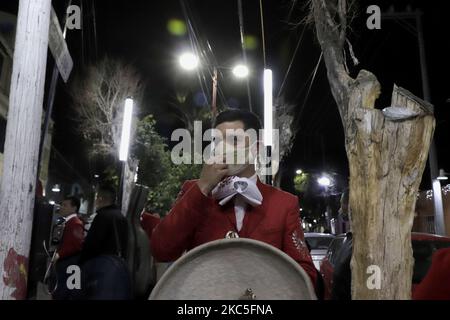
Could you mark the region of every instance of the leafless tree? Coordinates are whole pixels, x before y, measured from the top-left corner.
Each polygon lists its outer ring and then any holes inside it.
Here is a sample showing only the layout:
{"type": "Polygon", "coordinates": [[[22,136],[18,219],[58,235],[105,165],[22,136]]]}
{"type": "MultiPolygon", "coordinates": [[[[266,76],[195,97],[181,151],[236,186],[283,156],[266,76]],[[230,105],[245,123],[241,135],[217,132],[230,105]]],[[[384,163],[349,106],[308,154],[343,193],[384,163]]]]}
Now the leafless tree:
{"type": "MultiPolygon", "coordinates": [[[[88,140],[92,142],[91,154],[112,156],[117,159],[120,144],[124,105],[126,97],[133,97],[135,106],[133,118],[133,133],[136,122],[136,107],[139,107],[143,91],[143,84],[137,71],[130,65],[125,64],[120,61],[106,57],[97,64],[89,66],[84,76],[76,81],[71,90],[76,116],[76,120],[79,124],[79,132],[88,140]]],[[[123,213],[126,212],[129,196],[133,184],[134,174],[137,168],[137,160],[130,157],[125,166],[123,185],[122,206],[123,213]]]]}
{"type": "Polygon", "coordinates": [[[119,61],[106,57],[97,64],[89,66],[85,72],[85,76],[78,78],[71,90],[71,94],[74,104],[74,109],[76,113],[76,119],[79,124],[79,132],[87,139],[93,142],[93,153],[107,154],[114,155],[118,154],[120,143],[121,127],[123,118],[124,102],[126,98],[132,96],[138,106],[142,95],[142,83],[138,74],[134,68],[119,61]]]}

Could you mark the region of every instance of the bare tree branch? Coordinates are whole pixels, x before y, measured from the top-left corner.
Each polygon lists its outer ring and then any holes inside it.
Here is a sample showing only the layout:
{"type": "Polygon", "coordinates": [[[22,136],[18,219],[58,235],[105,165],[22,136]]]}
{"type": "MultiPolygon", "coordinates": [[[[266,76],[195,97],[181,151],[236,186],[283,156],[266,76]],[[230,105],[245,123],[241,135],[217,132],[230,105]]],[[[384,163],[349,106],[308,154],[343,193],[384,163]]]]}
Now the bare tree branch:
{"type": "Polygon", "coordinates": [[[123,103],[128,96],[132,96],[138,106],[141,98],[143,88],[140,78],[134,68],[107,57],[95,66],[89,66],[84,76],[78,80],[71,90],[71,93],[74,103],[76,115],[76,120],[79,124],[79,131],[84,137],[92,142],[94,146],[93,153],[101,153],[116,154],[120,143],[120,126],[123,115],[123,103]]]}
{"type": "Polygon", "coordinates": [[[334,5],[335,1],[315,0],[311,0],[311,11],[314,18],[316,31],[318,40],[324,55],[324,59],[327,69],[328,77],[334,79],[331,85],[332,93],[339,106],[339,110],[342,118],[346,118],[347,110],[341,106],[345,105],[344,101],[348,90],[349,84],[352,80],[347,72],[345,68],[344,49],[345,40],[346,12],[342,12],[347,6],[341,2],[344,0],[339,0],[339,6],[334,5]],[[340,18],[339,24],[334,18],[337,14],[340,18]]]}

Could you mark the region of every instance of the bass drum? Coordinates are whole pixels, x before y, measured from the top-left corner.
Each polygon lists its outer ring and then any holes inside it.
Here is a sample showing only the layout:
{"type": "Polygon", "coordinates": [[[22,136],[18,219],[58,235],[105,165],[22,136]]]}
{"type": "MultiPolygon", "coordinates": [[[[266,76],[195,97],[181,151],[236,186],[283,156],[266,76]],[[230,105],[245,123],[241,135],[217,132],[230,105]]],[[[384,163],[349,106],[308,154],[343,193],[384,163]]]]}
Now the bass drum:
{"type": "Polygon", "coordinates": [[[275,247],[259,241],[243,238],[219,239],[218,240],[204,244],[190,251],[179,259],[169,268],[158,282],[150,295],[149,300],[240,300],[315,300],[316,296],[311,282],[306,272],[289,256],[275,247]]]}

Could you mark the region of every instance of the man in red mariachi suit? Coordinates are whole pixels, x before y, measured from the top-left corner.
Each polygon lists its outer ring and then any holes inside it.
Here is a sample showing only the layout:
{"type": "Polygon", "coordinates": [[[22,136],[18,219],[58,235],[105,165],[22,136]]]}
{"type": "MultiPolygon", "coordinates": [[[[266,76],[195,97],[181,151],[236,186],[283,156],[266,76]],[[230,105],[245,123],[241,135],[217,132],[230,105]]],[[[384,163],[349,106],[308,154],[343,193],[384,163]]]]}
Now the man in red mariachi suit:
{"type": "Polygon", "coordinates": [[[149,240],[151,240],[151,238],[154,228],[158,225],[161,220],[161,219],[160,215],[156,213],[152,213],[149,211],[144,210],[141,215],[141,225],[147,235],[149,240]]]}
{"type": "Polygon", "coordinates": [[[76,255],[81,252],[82,247],[84,238],[83,222],[78,218],[77,213],[79,209],[80,203],[79,199],[71,196],[64,199],[61,205],[60,211],[60,215],[65,218],[65,225],[61,242],[59,246],[57,251],[58,259],[62,259],[70,257],[76,255]]]}
{"type": "Polygon", "coordinates": [[[66,286],[68,275],[67,270],[68,266],[79,263],[78,262],[79,255],[81,251],[84,239],[84,231],[83,222],[76,216],[80,206],[80,201],[78,198],[70,196],[65,198],[62,203],[59,213],[65,219],[64,230],[59,246],[54,257],[54,261],[56,269],[56,279],[58,284],[55,291],[51,294],[54,300],[66,300],[70,299],[71,295],[79,291],[77,290],[71,290],[66,286]]]}
{"type": "MultiPolygon", "coordinates": [[[[317,274],[305,242],[299,214],[299,207],[297,197],[261,182],[256,175],[253,162],[250,160],[242,166],[225,164],[204,164],[199,180],[185,182],[175,204],[167,216],[154,228],[151,242],[152,252],[156,260],[166,262],[175,260],[188,250],[205,243],[219,239],[223,239],[229,231],[237,232],[238,236],[258,240],[270,244],[283,251],[295,260],[308,274],[314,286],[316,286],[317,274]],[[243,189],[252,191],[249,197],[244,198],[245,192],[239,194],[227,193],[225,198],[217,197],[218,191],[223,185],[230,186],[230,181],[239,187],[239,183],[245,185],[243,189]]],[[[260,130],[261,126],[258,117],[253,113],[242,110],[229,109],[219,114],[216,119],[214,127],[220,131],[223,137],[227,136],[225,130],[250,129],[260,130]]],[[[233,139],[235,148],[242,146],[248,149],[250,141],[234,136],[233,139]]]]}

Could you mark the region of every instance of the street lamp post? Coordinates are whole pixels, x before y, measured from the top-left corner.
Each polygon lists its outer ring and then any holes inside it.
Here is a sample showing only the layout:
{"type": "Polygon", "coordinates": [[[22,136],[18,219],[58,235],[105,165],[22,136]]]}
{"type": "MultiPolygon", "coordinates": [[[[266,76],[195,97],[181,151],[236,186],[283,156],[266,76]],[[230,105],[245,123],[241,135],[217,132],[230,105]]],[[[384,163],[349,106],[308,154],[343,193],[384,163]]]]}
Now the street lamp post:
{"type": "Polygon", "coordinates": [[[439,176],[435,179],[442,181],[448,180],[448,179],[447,175],[450,173],[445,172],[444,169],[440,169],[439,172],[439,176]]]}
{"type": "Polygon", "coordinates": [[[189,52],[188,52],[181,54],[179,58],[179,63],[182,68],[189,71],[193,70],[197,68],[199,64],[199,60],[197,56],[189,52]]]}
{"type": "Polygon", "coordinates": [[[273,141],[272,131],[273,127],[273,86],[272,71],[269,69],[264,69],[263,81],[264,95],[264,142],[266,154],[266,184],[272,184],[272,178],[271,157],[273,141]]]}
{"type": "Polygon", "coordinates": [[[324,176],[323,176],[319,178],[318,177],[317,183],[318,181],[318,184],[324,187],[329,187],[331,185],[331,181],[328,177],[324,176]]]}
{"type": "Polygon", "coordinates": [[[129,96],[125,101],[124,111],[123,118],[121,136],[119,151],[119,159],[121,162],[121,173],[119,189],[119,204],[122,205],[124,186],[124,177],[129,150],[130,139],[133,108],[134,100],[129,96]]]}
{"type": "MultiPolygon", "coordinates": [[[[196,69],[200,64],[198,57],[192,53],[186,52],[179,56],[179,63],[182,68],[188,71],[192,71],[196,69]]],[[[218,77],[218,71],[219,67],[214,65],[213,67],[212,82],[212,91],[211,108],[213,119],[217,114],[217,99],[218,77]]],[[[232,70],[233,74],[238,78],[246,78],[249,73],[248,67],[242,64],[237,64],[232,70]]],[[[228,68],[222,68],[225,69],[230,69],[228,68]]]]}

